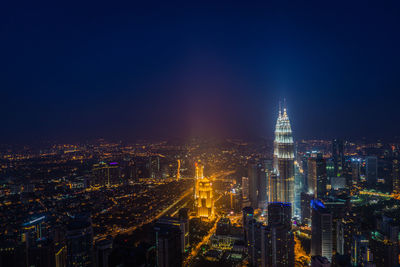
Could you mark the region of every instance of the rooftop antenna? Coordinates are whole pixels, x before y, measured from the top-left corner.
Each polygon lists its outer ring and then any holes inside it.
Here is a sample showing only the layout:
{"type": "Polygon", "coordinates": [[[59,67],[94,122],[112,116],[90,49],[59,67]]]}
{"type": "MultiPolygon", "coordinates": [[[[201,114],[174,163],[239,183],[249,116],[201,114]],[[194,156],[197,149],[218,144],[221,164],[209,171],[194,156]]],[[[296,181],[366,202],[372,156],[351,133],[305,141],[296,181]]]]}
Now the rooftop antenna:
{"type": "Polygon", "coordinates": [[[285,115],[286,113],[286,98],[284,98],[284,104],[283,109],[285,115]]]}
{"type": "Polygon", "coordinates": [[[279,101],[279,117],[281,117],[281,101],[279,101]]]}

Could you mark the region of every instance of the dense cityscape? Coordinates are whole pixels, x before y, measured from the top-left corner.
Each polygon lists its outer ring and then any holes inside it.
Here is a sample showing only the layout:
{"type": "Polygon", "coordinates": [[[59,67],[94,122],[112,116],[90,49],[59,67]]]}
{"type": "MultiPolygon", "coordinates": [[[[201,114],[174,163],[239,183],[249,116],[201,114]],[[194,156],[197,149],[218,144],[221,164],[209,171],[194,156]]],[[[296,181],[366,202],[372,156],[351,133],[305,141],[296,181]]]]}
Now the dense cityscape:
{"type": "Polygon", "coordinates": [[[0,267],[400,267],[400,69],[400,1],[144,1],[23,1],[2,1],[0,8],[0,115],[0,267]]]}
{"type": "Polygon", "coordinates": [[[288,113],[285,107],[278,115],[274,141],[260,140],[249,142],[242,140],[193,140],[185,144],[176,141],[140,142],[134,144],[112,143],[102,140],[89,144],[55,144],[38,150],[25,146],[21,147],[3,146],[1,154],[1,215],[0,266],[261,266],[399,266],[400,180],[400,143],[335,140],[304,140],[294,141],[288,113]]]}

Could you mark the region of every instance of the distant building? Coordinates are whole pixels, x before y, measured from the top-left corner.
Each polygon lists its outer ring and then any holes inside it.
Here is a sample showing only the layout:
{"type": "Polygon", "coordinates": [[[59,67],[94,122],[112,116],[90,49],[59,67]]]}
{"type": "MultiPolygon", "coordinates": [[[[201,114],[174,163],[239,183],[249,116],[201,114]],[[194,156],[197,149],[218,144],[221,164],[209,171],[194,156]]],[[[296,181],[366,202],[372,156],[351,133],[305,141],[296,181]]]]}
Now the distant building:
{"type": "Polygon", "coordinates": [[[332,215],[329,211],[321,201],[315,199],[312,202],[312,223],[311,227],[312,231],[311,246],[311,256],[321,256],[326,257],[330,262],[332,259],[332,250],[333,252],[332,243],[332,215]]]}
{"type": "Polygon", "coordinates": [[[35,242],[32,242],[28,249],[27,257],[28,259],[28,266],[52,267],[55,266],[55,253],[54,242],[51,240],[46,238],[42,238],[38,240],[35,240],[35,242]]]}
{"type": "Polygon", "coordinates": [[[160,158],[157,156],[152,156],[150,157],[149,158],[149,170],[150,178],[156,178],[160,177],[160,169],[161,171],[160,164],[160,158]]]}
{"type": "Polygon", "coordinates": [[[330,261],[326,258],[321,256],[312,256],[311,259],[311,267],[330,267],[331,265],[330,261]]]}
{"type": "Polygon", "coordinates": [[[187,208],[183,208],[179,210],[179,214],[178,212],[180,222],[183,223],[184,227],[184,248],[187,249],[189,248],[190,244],[190,240],[189,231],[190,227],[189,220],[189,211],[187,208]]]}
{"type": "Polygon", "coordinates": [[[109,186],[120,183],[121,181],[121,171],[118,163],[116,162],[104,163],[106,162],[101,162],[97,164],[94,164],[92,169],[92,173],[94,177],[94,182],[91,183],[92,185],[109,186]]]}
{"type": "Polygon", "coordinates": [[[377,181],[378,165],[378,161],[376,156],[369,156],[365,158],[366,166],[366,176],[367,182],[369,186],[373,186],[375,185],[377,181]]]}
{"type": "Polygon", "coordinates": [[[256,209],[257,208],[258,208],[258,189],[259,172],[258,165],[254,163],[250,164],[249,163],[248,169],[249,189],[249,199],[252,207],[256,209]]]}
{"type": "Polygon", "coordinates": [[[252,163],[248,165],[248,170],[249,192],[249,198],[252,208],[263,208],[266,206],[267,198],[267,186],[268,172],[265,167],[263,162],[261,163],[252,163]]]}
{"type": "Polygon", "coordinates": [[[328,179],[326,171],[326,162],[322,155],[323,154],[319,154],[315,157],[310,157],[308,160],[308,193],[313,194],[315,198],[322,198],[327,195],[327,191],[328,179]]]}
{"type": "Polygon", "coordinates": [[[244,206],[243,207],[249,206],[250,205],[249,194],[249,178],[247,177],[242,177],[242,201],[244,206]]]}
{"type": "Polygon", "coordinates": [[[335,168],[334,161],[331,159],[326,161],[326,169],[327,177],[334,177],[338,175],[335,175],[335,168]]]}
{"type": "Polygon", "coordinates": [[[332,142],[332,157],[334,165],[334,176],[343,176],[344,155],[344,147],[343,140],[337,139],[333,139],[332,142]]]}
{"type": "Polygon", "coordinates": [[[360,166],[361,168],[359,160],[353,160],[351,164],[352,168],[352,178],[353,182],[358,182],[360,178],[360,166]]]}
{"type": "Polygon", "coordinates": [[[231,223],[229,219],[230,218],[222,218],[218,221],[216,231],[216,235],[229,235],[231,230],[231,223]]]}
{"type": "Polygon", "coordinates": [[[279,178],[277,174],[273,172],[271,173],[269,173],[269,180],[268,178],[269,183],[268,190],[269,188],[268,197],[268,202],[278,202],[279,200],[279,193],[280,187],[279,178]]]}
{"type": "Polygon", "coordinates": [[[373,261],[373,256],[370,249],[369,244],[369,240],[363,236],[359,235],[354,235],[353,238],[351,253],[351,264],[354,266],[365,266],[373,261]]]}
{"type": "Polygon", "coordinates": [[[181,266],[183,259],[182,253],[184,250],[183,237],[184,235],[183,230],[184,226],[183,226],[177,221],[167,219],[163,219],[156,222],[155,227],[154,225],[156,244],[156,249],[157,267],[168,267],[181,266]]]}
{"type": "Polygon", "coordinates": [[[109,265],[108,263],[110,254],[111,254],[113,246],[113,241],[110,239],[104,239],[97,241],[95,244],[95,266],[100,267],[108,267],[109,265]]]}
{"type": "Polygon", "coordinates": [[[68,223],[67,228],[66,236],[67,248],[67,266],[91,267],[93,263],[93,231],[91,222],[91,218],[83,218],[79,217],[74,219],[68,223]]]}
{"type": "Polygon", "coordinates": [[[302,222],[307,224],[310,225],[311,225],[311,202],[314,198],[314,195],[303,192],[301,194],[301,218],[302,222]]]}
{"type": "Polygon", "coordinates": [[[288,203],[270,203],[268,206],[268,226],[262,227],[261,240],[261,266],[265,267],[269,266],[284,267],[289,267],[294,266],[294,237],[291,228],[291,205],[288,203]]]}
{"type": "Polygon", "coordinates": [[[398,159],[394,159],[392,163],[393,164],[392,171],[393,189],[393,193],[396,194],[400,194],[400,162],[398,159]]]}
{"type": "Polygon", "coordinates": [[[243,232],[244,238],[245,246],[248,246],[250,241],[249,240],[248,231],[249,233],[249,221],[253,219],[254,215],[254,210],[251,206],[243,208],[242,215],[243,232]]]}

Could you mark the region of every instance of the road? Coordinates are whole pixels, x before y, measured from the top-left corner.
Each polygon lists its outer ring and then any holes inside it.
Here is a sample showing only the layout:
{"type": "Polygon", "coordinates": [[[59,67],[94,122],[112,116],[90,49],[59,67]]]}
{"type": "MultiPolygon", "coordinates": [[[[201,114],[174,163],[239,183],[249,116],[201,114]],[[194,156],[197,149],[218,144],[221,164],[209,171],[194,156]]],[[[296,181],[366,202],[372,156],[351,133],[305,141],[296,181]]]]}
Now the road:
{"type": "Polygon", "coordinates": [[[217,215],[216,218],[215,222],[213,226],[209,231],[207,235],[202,239],[192,251],[190,255],[188,256],[184,262],[183,266],[189,266],[191,265],[191,261],[196,257],[201,248],[201,246],[209,242],[209,240],[214,233],[215,233],[217,225],[219,218],[217,215]]]}
{"type": "Polygon", "coordinates": [[[155,216],[139,224],[123,230],[116,230],[110,233],[103,235],[96,236],[94,239],[96,240],[104,238],[110,235],[114,237],[118,235],[125,234],[130,234],[138,228],[142,227],[144,225],[152,222],[153,221],[158,219],[166,214],[183,199],[193,193],[193,189],[189,188],[173,203],[164,209],[155,216]]]}

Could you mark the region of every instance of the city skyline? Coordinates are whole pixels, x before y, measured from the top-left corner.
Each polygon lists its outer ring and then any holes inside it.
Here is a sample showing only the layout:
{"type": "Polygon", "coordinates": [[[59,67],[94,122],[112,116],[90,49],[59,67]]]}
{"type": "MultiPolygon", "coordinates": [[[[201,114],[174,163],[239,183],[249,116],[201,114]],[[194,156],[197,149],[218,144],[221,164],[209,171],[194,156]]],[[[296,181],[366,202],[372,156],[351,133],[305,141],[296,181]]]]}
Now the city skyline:
{"type": "Polygon", "coordinates": [[[238,1],[166,2],[49,2],[4,3],[0,9],[0,81],[2,124],[0,134],[0,267],[321,267],[400,267],[400,126],[397,122],[400,74],[400,2],[369,3],[364,1],[334,2],[312,0],[308,2],[243,2],[238,1]]]}

